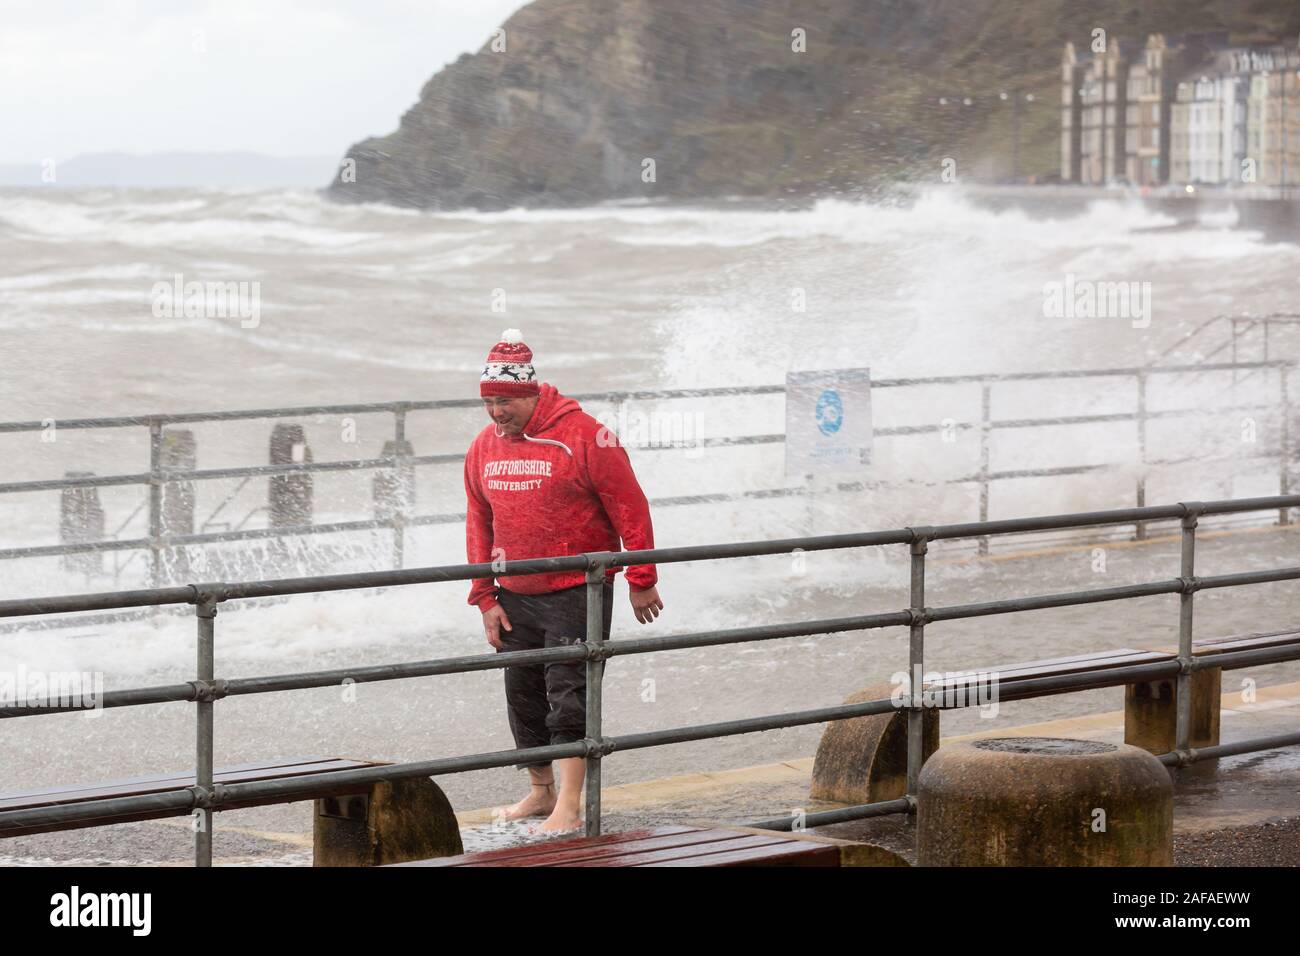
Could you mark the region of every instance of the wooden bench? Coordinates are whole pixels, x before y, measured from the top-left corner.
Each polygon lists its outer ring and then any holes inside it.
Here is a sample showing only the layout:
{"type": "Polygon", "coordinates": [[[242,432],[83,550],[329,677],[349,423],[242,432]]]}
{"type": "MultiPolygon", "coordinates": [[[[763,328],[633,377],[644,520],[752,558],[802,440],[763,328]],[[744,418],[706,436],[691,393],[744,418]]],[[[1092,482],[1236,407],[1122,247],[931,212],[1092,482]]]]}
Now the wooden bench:
{"type": "MultiPolygon", "coordinates": [[[[1300,630],[1296,629],[1283,630],[1257,633],[1246,635],[1224,636],[1194,640],[1193,650],[1194,656],[1213,655],[1235,651],[1277,647],[1293,644],[1300,642],[1300,630]]],[[[1170,653],[1176,653],[1171,648],[1170,653]]]]}
{"type": "MultiPolygon", "coordinates": [[[[1125,742],[1157,754],[1173,751],[1176,747],[1177,679],[1172,676],[1157,680],[1130,684],[1125,688],[1125,742]]],[[[1217,745],[1220,741],[1222,685],[1222,667],[1205,667],[1191,673],[1191,720],[1189,746],[1199,748],[1217,745]]],[[[1272,648],[1300,644],[1300,629],[1274,631],[1198,639],[1193,641],[1193,657],[1209,658],[1230,652],[1272,648]]],[[[1176,646],[1153,649],[1171,659],[1177,656],[1176,646]]]]}
{"type": "MultiPolygon", "coordinates": [[[[1157,754],[1169,752],[1176,748],[1177,677],[1172,675],[1153,680],[1131,682],[1125,685],[1125,742],[1157,754]]],[[[1127,648],[985,669],[975,673],[996,673],[999,681],[999,698],[1017,700],[1016,684],[1027,680],[1093,670],[1103,670],[1177,659],[1177,647],[1158,647],[1149,649],[1127,648]]],[[[1220,742],[1220,718],[1222,687],[1222,668],[1206,667],[1193,672],[1191,678],[1191,724],[1189,745],[1194,748],[1213,746],[1220,742]]],[[[1280,647],[1300,644],[1300,630],[1289,629],[1252,634],[1222,636],[1199,639],[1193,642],[1193,656],[1199,658],[1239,651],[1280,647]]],[[[934,690],[960,689],[962,677],[936,683],[934,690]]],[[[1069,692],[1061,690],[1034,694],[1035,697],[1069,692]]]]}
{"type": "MultiPolygon", "coordinates": [[[[1092,671],[1102,671],[1169,660],[1171,655],[1158,651],[1123,648],[1054,658],[974,669],[962,672],[962,676],[957,676],[926,684],[925,689],[940,694],[968,686],[980,675],[997,675],[999,699],[1015,699],[1016,683],[1049,677],[1064,676],[1092,671]]],[[[1077,687],[1034,692],[1033,697],[1058,695],[1076,691],[1077,687]]]]}
{"type": "MultiPolygon", "coordinates": [[[[165,793],[196,786],[196,775],[191,772],[148,775],[95,784],[71,785],[0,794],[0,811],[35,809],[106,799],[165,793]]],[[[372,762],[332,758],[291,758],[245,764],[214,770],[214,784],[244,783],[307,774],[316,774],[376,765],[372,762]]],[[[109,817],[55,824],[0,828],[0,836],[5,837],[188,815],[191,811],[183,809],[158,809],[115,814],[109,817]]],[[[239,807],[256,806],[280,801],[265,799],[238,803],[239,807]]],[[[337,793],[359,793],[369,790],[369,785],[342,790],[337,793]]]]}
{"type": "MultiPolygon", "coordinates": [[[[815,757],[810,797],[853,805],[896,799],[906,792],[906,709],[893,712],[832,722],[823,734],[815,757]]],[[[977,684],[980,675],[996,675],[998,701],[1071,693],[1082,687],[1018,693],[1018,686],[1035,679],[1176,660],[1177,648],[1159,647],[1146,649],[1122,648],[997,666],[964,670],[962,675],[925,683],[923,690],[941,702],[965,694],[972,704],[975,691],[990,689],[977,684]]],[[[1125,684],[1125,742],[1161,755],[1176,748],[1176,676],[1125,684]]],[[[1197,748],[1219,744],[1222,669],[1208,666],[1192,673],[1191,746],[1197,748]]],[[[1207,657],[1230,652],[1300,644],[1300,630],[1292,629],[1260,633],[1205,638],[1194,641],[1193,656],[1207,657]]],[[[926,707],[923,722],[924,759],[939,747],[939,708],[926,707]]],[[[890,697],[895,685],[875,684],[847,698],[846,704],[890,697]]]]}
{"type": "Polygon", "coordinates": [[[818,836],[743,828],[701,828],[670,826],[610,833],[598,837],[551,840],[520,846],[397,864],[403,866],[456,867],[525,867],[544,866],[567,867],[640,867],[673,866],[706,867],[831,867],[873,865],[908,865],[901,858],[878,847],[818,836]]]}
{"type": "MultiPolygon", "coordinates": [[[[375,865],[439,854],[458,853],[463,849],[453,811],[443,792],[429,779],[419,778],[389,782],[329,785],[314,793],[314,865],[375,865]]],[[[0,812],[45,808],[108,799],[170,793],[196,786],[196,774],[188,772],[149,775],[96,784],[73,785],[0,794],[0,812]]],[[[214,770],[213,784],[236,784],[386,765],[387,762],[328,757],[298,757],[243,764],[214,770]]],[[[70,822],[0,827],[0,838],[190,815],[190,809],[147,808],[70,822]]],[[[238,809],[303,800],[299,795],[287,800],[274,795],[223,804],[221,810],[238,809]]]]}
{"type": "MultiPolygon", "coordinates": [[[[831,722],[821,737],[814,761],[810,794],[813,799],[856,805],[899,799],[906,793],[907,753],[907,711],[901,708],[892,712],[831,722]]],[[[996,689],[978,681],[997,675],[996,700],[1017,699],[1016,684],[1038,678],[1109,669],[1169,659],[1165,653],[1123,648],[965,671],[959,676],[926,682],[922,690],[940,704],[946,700],[973,704],[996,689]]],[[[939,749],[941,709],[927,706],[923,710],[923,761],[939,749]]],[[[891,698],[899,688],[892,683],[878,683],[867,687],[847,698],[845,704],[891,698]]],[[[1067,693],[1064,689],[1037,693],[1033,696],[1067,693]]]]}

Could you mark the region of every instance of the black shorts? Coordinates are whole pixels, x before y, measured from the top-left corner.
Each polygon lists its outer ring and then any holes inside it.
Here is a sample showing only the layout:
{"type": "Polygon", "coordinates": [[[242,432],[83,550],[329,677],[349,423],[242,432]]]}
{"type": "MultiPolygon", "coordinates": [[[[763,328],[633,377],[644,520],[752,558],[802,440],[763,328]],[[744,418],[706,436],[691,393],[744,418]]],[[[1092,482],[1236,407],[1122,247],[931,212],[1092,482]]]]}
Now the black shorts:
{"type": "MultiPolygon", "coordinates": [[[[586,661],[580,660],[508,667],[504,669],[508,720],[518,749],[575,742],[586,738],[586,661]]],[[[586,584],[540,594],[522,594],[498,587],[497,598],[513,629],[500,629],[501,651],[518,651],[567,646],[586,639],[586,584]]],[[[603,584],[603,639],[608,641],[611,629],[613,588],[611,580],[603,584]]],[[[527,766],[546,767],[548,763],[515,765],[521,769],[527,766]]]]}

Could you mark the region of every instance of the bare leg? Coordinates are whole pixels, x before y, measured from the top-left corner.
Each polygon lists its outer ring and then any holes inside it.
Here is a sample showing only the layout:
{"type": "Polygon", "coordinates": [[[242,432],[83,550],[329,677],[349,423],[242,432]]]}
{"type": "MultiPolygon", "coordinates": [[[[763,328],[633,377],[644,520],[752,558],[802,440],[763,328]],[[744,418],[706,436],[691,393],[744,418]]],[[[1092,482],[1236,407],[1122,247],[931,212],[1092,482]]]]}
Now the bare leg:
{"type": "Polygon", "coordinates": [[[530,779],[530,791],[522,800],[510,806],[498,808],[497,815],[498,820],[511,821],[527,817],[546,816],[555,809],[557,802],[553,770],[550,766],[541,768],[533,767],[527,768],[530,779]]]}
{"type": "Polygon", "coordinates": [[[531,828],[532,832],[543,833],[565,831],[576,829],[582,826],[583,821],[580,813],[585,775],[585,758],[575,757],[554,761],[560,777],[559,793],[549,817],[542,823],[531,828]]]}

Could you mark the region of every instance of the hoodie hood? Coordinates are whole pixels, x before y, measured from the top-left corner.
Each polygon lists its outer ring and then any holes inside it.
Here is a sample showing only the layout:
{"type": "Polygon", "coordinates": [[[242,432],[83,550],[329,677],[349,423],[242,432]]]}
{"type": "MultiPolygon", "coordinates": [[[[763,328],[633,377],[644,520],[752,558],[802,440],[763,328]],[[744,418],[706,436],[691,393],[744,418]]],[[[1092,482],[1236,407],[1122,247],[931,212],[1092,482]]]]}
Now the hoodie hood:
{"type": "Polygon", "coordinates": [[[518,435],[507,435],[497,431],[497,438],[507,441],[536,442],[560,447],[572,458],[574,453],[569,444],[554,438],[539,437],[543,434],[555,431],[562,420],[571,414],[581,412],[581,408],[577,400],[561,395],[550,383],[542,383],[539,388],[539,399],[527,423],[518,435]]]}
{"type": "Polygon", "coordinates": [[[575,399],[564,396],[550,383],[541,383],[539,390],[539,400],[522,432],[524,438],[539,437],[556,426],[562,418],[572,413],[581,411],[580,405],[575,399]]]}

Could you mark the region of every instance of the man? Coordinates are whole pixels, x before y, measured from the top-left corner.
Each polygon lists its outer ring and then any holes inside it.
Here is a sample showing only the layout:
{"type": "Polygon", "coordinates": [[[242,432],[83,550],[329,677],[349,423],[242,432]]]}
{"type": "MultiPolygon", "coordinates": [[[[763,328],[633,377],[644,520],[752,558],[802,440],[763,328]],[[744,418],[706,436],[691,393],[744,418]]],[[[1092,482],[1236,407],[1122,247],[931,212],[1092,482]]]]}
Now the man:
{"type": "MultiPolygon", "coordinates": [[[[471,563],[572,555],[602,551],[637,550],[654,548],[649,505],[634,475],[627,454],[610,431],[547,383],[538,384],[531,353],[517,330],[510,329],[489,353],[479,387],[491,423],[472,442],[465,464],[467,556],[471,563]]],[[[584,571],[476,579],[468,601],[479,608],[488,642],[499,652],[571,645],[586,638],[586,588],[584,571]]],[[[517,748],[532,748],[585,739],[585,662],[577,661],[511,667],[504,669],[508,717],[517,748]]],[[[529,795],[497,813],[507,821],[533,816],[547,817],[532,833],[562,832],[579,828],[585,761],[578,757],[527,766],[531,784],[529,795]]],[[[638,622],[651,623],[664,607],[656,589],[657,573],[653,564],[627,568],[631,604],[638,622]]],[[[603,591],[603,639],[610,637],[614,568],[607,573],[603,591]]]]}

